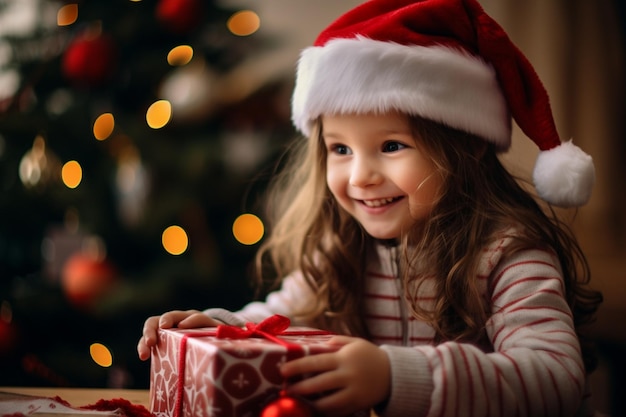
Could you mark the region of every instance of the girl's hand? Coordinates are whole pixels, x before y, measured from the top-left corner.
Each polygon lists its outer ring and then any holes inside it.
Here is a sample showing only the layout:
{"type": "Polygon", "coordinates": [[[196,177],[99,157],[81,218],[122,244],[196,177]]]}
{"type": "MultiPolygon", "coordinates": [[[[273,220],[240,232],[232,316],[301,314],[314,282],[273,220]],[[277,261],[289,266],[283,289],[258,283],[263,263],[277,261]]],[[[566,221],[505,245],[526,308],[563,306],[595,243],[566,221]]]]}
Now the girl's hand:
{"type": "Polygon", "coordinates": [[[343,336],[339,336],[331,338],[330,343],[343,345],[338,351],[299,358],[285,363],[281,368],[282,375],[286,378],[306,374],[313,375],[288,387],[288,393],[297,395],[306,396],[313,394],[322,394],[322,397],[314,401],[314,406],[325,415],[332,416],[344,416],[357,411],[371,408],[387,399],[390,392],[390,364],[386,353],[377,346],[363,339],[343,336]]]}
{"type": "Polygon", "coordinates": [[[180,311],[176,310],[165,313],[160,316],[154,316],[150,317],[145,321],[143,329],[143,334],[138,343],[137,347],[138,355],[141,360],[147,360],[150,356],[150,349],[157,344],[157,332],[159,328],[171,328],[175,327],[182,328],[191,328],[215,326],[222,324],[197,310],[180,311]]]}

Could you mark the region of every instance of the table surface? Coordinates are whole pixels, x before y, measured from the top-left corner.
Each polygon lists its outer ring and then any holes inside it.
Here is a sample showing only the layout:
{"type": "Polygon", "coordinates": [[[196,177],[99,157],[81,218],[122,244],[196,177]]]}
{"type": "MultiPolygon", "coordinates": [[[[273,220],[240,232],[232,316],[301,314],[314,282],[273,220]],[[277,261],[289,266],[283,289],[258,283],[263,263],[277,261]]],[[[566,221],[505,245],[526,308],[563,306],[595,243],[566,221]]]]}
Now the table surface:
{"type": "Polygon", "coordinates": [[[107,400],[121,398],[129,401],[134,404],[142,405],[149,409],[149,390],[122,389],[74,388],[43,387],[39,388],[31,387],[0,387],[0,392],[8,392],[20,394],[44,397],[53,397],[57,396],[66,401],[73,407],[79,407],[94,404],[101,399],[107,400]]]}
{"type": "MultiPolygon", "coordinates": [[[[103,399],[109,400],[111,399],[122,398],[127,400],[134,404],[142,405],[149,409],[149,390],[121,389],[113,389],[71,388],[62,388],[54,387],[50,388],[18,387],[4,387],[0,386],[0,392],[8,392],[20,394],[44,397],[53,397],[57,396],[66,401],[73,407],[78,407],[95,404],[98,400],[103,399]]],[[[377,417],[373,411],[370,416],[377,417]]]]}

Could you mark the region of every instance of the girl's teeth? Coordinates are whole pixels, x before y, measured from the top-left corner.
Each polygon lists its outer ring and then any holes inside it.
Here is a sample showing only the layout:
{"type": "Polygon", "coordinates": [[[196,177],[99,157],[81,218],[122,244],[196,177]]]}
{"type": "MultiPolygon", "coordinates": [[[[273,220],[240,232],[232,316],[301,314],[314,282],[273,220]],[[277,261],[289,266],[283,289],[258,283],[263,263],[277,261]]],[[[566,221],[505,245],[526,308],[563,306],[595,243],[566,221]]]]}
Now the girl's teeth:
{"type": "Polygon", "coordinates": [[[367,200],[363,200],[363,202],[366,206],[371,207],[380,207],[384,205],[388,204],[394,201],[394,198],[385,198],[387,199],[367,200]]]}

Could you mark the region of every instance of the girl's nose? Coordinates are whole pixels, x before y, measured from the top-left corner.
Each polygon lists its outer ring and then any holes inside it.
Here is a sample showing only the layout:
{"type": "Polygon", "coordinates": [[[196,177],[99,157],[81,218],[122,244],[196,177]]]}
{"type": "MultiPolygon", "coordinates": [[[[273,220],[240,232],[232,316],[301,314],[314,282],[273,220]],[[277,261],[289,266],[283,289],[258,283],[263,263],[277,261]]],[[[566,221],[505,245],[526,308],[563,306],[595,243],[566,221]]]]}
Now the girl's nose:
{"type": "Polygon", "coordinates": [[[373,162],[365,158],[355,158],[352,164],[349,182],[353,187],[364,187],[377,184],[381,182],[382,178],[381,174],[373,162]]]}

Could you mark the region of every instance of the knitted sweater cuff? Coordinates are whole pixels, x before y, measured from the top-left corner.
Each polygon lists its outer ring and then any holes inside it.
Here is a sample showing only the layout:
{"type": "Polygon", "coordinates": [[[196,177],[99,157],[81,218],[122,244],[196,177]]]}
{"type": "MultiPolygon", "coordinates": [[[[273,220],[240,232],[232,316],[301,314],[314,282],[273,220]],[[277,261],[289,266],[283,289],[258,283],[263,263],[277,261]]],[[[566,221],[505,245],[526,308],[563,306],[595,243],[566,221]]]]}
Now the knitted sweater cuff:
{"type": "Polygon", "coordinates": [[[406,347],[384,345],[380,347],[387,353],[390,360],[391,372],[391,394],[383,409],[376,411],[382,416],[388,417],[397,416],[426,416],[430,407],[430,399],[433,389],[432,373],[426,355],[418,350],[406,347]]]}

